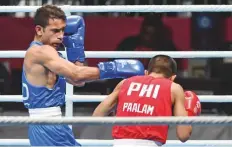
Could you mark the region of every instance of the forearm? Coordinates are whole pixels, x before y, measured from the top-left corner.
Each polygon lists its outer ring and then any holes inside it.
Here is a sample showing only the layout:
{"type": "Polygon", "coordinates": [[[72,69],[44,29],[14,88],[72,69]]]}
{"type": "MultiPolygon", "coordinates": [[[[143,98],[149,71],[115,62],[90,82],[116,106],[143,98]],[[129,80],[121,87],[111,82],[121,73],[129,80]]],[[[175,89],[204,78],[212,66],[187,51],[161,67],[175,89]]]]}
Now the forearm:
{"type": "MultiPolygon", "coordinates": [[[[71,65],[67,67],[63,66],[64,67],[63,71],[67,73],[70,72],[64,77],[71,79],[72,81],[76,81],[87,82],[96,80],[101,79],[106,79],[121,78],[125,78],[138,75],[144,75],[144,68],[141,62],[140,62],[136,60],[129,60],[123,59],[125,60],[117,60],[110,62],[100,62],[97,67],[78,66],[72,63],[73,64],[68,64],[71,65]]],[[[59,63],[61,62],[57,63],[55,64],[61,64],[59,63]]]]}
{"type": "Polygon", "coordinates": [[[76,70],[74,70],[75,74],[74,72],[74,77],[70,79],[73,81],[78,82],[83,82],[96,80],[100,78],[100,72],[98,68],[94,67],[86,67],[85,66],[81,67],[76,68],[76,70]]]}
{"type": "Polygon", "coordinates": [[[92,117],[93,116],[102,116],[102,117],[107,115],[108,113],[108,111],[101,107],[97,107],[93,113],[92,117]]]}
{"type": "Polygon", "coordinates": [[[192,126],[190,125],[180,125],[178,126],[177,127],[177,136],[181,142],[185,142],[190,138],[192,131],[192,126]]]}
{"type": "MultiPolygon", "coordinates": [[[[74,81],[70,79],[66,79],[66,80],[68,83],[74,85],[72,86],[82,87],[86,84],[84,83],[86,82],[74,81]]],[[[74,64],[78,66],[84,66],[84,63],[78,61],[77,60],[74,64]]]]}
{"type": "Polygon", "coordinates": [[[111,112],[113,105],[114,107],[114,102],[109,100],[113,98],[111,97],[107,97],[104,101],[100,103],[94,111],[93,114],[93,116],[106,116],[110,113],[108,112],[111,112]]]}
{"type": "Polygon", "coordinates": [[[76,81],[72,81],[71,79],[66,78],[66,82],[69,82],[67,83],[74,85],[72,86],[76,86],[81,87],[85,85],[85,82],[76,81]]]}

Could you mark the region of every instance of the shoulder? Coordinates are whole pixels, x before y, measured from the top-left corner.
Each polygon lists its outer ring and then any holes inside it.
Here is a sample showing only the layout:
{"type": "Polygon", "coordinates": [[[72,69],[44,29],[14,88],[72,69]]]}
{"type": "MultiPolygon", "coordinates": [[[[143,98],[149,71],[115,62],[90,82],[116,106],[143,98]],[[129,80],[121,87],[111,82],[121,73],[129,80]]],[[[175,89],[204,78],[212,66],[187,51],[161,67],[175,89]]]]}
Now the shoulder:
{"type": "Polygon", "coordinates": [[[141,75],[135,75],[137,76],[133,76],[126,79],[124,80],[131,81],[139,79],[149,78],[149,76],[141,75]]]}
{"type": "Polygon", "coordinates": [[[184,98],[184,91],[183,87],[179,84],[173,82],[171,86],[171,90],[172,100],[175,101],[175,100],[180,98],[184,98]]]}
{"type": "Polygon", "coordinates": [[[27,52],[35,55],[38,55],[42,53],[45,54],[50,54],[56,52],[57,55],[57,51],[52,47],[48,45],[44,45],[38,46],[40,45],[35,45],[31,47],[30,47],[27,52]]]}
{"type": "Polygon", "coordinates": [[[172,82],[171,89],[174,93],[175,92],[183,91],[183,87],[181,85],[174,82],[172,82]]]}
{"type": "Polygon", "coordinates": [[[44,67],[42,64],[43,59],[43,55],[42,55],[41,51],[43,48],[42,46],[34,45],[30,47],[27,51],[25,56],[23,65],[26,73],[28,74],[33,73],[33,75],[36,75],[40,73],[44,73],[45,68],[44,67]]]}
{"type": "Polygon", "coordinates": [[[114,90],[115,91],[120,91],[121,88],[123,84],[126,80],[125,78],[124,80],[120,81],[116,86],[114,90]]]}
{"type": "Polygon", "coordinates": [[[38,61],[42,60],[47,57],[54,56],[52,55],[58,56],[58,52],[52,47],[48,45],[43,45],[41,46],[35,45],[31,47],[30,47],[26,53],[25,58],[33,58],[33,60],[38,61]]]}

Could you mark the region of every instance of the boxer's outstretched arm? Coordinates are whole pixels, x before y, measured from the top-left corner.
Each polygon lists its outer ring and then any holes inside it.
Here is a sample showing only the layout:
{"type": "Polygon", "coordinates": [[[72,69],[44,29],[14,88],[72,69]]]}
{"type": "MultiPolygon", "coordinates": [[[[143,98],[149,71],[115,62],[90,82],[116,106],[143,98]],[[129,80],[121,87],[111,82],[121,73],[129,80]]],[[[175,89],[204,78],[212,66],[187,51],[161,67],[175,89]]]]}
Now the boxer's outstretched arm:
{"type": "MultiPolygon", "coordinates": [[[[74,86],[82,87],[86,84],[85,83],[84,81],[74,81],[70,79],[66,78],[66,82],[68,82],[68,83],[73,85],[74,86]]],[[[84,66],[84,63],[83,63],[76,61],[74,64],[78,66],[84,66]]]]}
{"type": "MultiPolygon", "coordinates": [[[[173,83],[171,87],[172,97],[174,100],[174,116],[188,116],[188,114],[185,108],[184,104],[185,100],[184,91],[182,87],[179,84],[173,83]]],[[[178,137],[180,141],[184,142],[188,140],[191,135],[192,130],[192,126],[190,125],[178,125],[176,128],[177,137],[178,137]]]]}
{"type": "Polygon", "coordinates": [[[113,92],[109,95],[108,96],[108,97],[101,102],[94,111],[93,114],[93,116],[105,116],[109,114],[111,110],[115,107],[118,101],[118,95],[120,91],[121,87],[122,84],[124,80],[120,82],[115,88],[113,92]]]}
{"type": "Polygon", "coordinates": [[[99,79],[99,69],[94,67],[78,66],[77,66],[73,63],[66,60],[62,58],[60,58],[56,50],[50,46],[46,45],[45,45],[37,47],[34,51],[34,55],[37,62],[41,64],[53,72],[59,75],[62,75],[67,78],[72,80],[73,81],[83,81],[94,80],[99,79]]]}

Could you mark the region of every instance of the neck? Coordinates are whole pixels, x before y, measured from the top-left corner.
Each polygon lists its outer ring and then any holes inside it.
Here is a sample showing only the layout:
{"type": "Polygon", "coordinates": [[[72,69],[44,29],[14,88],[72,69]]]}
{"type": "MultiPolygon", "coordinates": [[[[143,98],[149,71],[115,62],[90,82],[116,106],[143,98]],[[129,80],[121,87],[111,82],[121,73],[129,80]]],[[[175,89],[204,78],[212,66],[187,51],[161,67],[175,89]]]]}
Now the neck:
{"type": "Polygon", "coordinates": [[[150,73],[149,76],[151,76],[155,78],[165,78],[163,74],[155,73],[150,73]]]}
{"type": "Polygon", "coordinates": [[[37,36],[35,36],[34,38],[34,42],[35,41],[43,43],[39,37],[37,36]]]}

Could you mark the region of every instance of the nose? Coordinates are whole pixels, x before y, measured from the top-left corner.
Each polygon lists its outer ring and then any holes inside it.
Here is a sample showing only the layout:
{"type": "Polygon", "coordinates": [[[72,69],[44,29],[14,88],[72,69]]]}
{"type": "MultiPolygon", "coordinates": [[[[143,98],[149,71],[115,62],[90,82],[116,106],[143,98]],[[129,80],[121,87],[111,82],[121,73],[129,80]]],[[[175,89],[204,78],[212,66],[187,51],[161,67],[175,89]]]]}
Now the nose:
{"type": "Polygon", "coordinates": [[[62,41],[64,36],[64,32],[62,31],[59,32],[57,38],[58,36],[58,39],[62,41]]]}

